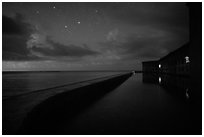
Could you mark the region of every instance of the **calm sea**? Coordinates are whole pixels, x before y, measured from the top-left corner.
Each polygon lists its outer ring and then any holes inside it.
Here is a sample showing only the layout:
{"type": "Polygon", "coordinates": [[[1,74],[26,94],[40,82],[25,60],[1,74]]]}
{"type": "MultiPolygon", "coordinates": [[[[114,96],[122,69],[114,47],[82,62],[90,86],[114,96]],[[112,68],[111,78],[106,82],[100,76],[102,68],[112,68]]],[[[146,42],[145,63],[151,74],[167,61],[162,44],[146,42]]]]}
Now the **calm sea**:
{"type": "Polygon", "coordinates": [[[109,72],[99,71],[100,72],[92,71],[94,72],[86,71],[71,71],[69,72],[17,72],[13,73],[15,72],[8,73],[10,72],[3,73],[2,77],[3,79],[2,85],[3,89],[3,96],[10,96],[18,94],[32,91],[49,88],[66,84],[69,84],[82,81],[98,78],[121,73],[125,73],[123,72],[113,72],[107,71],[109,72]]]}

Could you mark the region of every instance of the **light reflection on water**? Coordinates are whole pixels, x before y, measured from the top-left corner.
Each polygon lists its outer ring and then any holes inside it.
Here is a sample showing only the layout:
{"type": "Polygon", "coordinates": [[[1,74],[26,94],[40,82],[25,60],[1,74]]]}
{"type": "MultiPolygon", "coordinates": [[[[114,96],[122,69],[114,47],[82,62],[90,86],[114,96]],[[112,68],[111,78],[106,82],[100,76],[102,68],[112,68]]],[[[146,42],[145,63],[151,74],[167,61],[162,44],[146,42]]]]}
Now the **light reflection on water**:
{"type": "Polygon", "coordinates": [[[159,77],[159,84],[161,84],[161,77],[159,77]]]}
{"type": "Polygon", "coordinates": [[[165,74],[161,75],[162,74],[143,73],[143,83],[147,84],[149,83],[154,84],[158,84],[166,90],[168,91],[179,95],[184,96],[188,99],[190,98],[190,87],[191,83],[190,82],[190,78],[186,76],[174,76],[165,74]]]}

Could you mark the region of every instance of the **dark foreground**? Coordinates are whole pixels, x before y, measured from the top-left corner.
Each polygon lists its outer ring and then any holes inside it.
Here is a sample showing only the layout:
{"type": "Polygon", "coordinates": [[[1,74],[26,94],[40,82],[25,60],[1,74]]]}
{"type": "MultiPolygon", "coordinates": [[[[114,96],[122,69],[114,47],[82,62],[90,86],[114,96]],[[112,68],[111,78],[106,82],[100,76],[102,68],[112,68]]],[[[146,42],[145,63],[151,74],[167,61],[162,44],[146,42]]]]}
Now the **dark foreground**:
{"type": "MultiPolygon", "coordinates": [[[[161,77],[148,75],[140,74],[133,75],[131,73],[114,77],[75,89],[68,92],[64,92],[51,97],[42,102],[31,109],[24,118],[23,122],[19,126],[19,128],[15,132],[3,130],[3,134],[44,134],[51,135],[55,134],[70,135],[118,135],[125,134],[123,135],[154,134],[201,134],[201,117],[193,103],[191,101],[191,95],[189,79],[187,78],[173,78],[166,76],[161,77]]],[[[11,127],[5,123],[3,118],[3,127],[11,127]]],[[[4,110],[2,115],[5,115],[4,110]]],[[[3,102],[3,109],[5,106],[3,102]]]]}
{"type": "Polygon", "coordinates": [[[52,134],[57,133],[57,127],[61,125],[64,126],[61,122],[68,118],[68,119],[80,112],[107,93],[111,91],[115,88],[121,84],[133,74],[131,73],[121,74],[107,76],[100,78],[78,82],[75,84],[71,84],[59,86],[55,88],[51,88],[43,90],[38,90],[34,92],[29,92],[26,94],[22,94],[4,98],[2,103],[3,107],[2,111],[3,123],[3,134],[52,134]],[[43,111],[39,110],[42,108],[43,111]],[[61,118],[62,121],[58,120],[61,118]],[[56,122],[59,121],[59,123],[56,122]]]}

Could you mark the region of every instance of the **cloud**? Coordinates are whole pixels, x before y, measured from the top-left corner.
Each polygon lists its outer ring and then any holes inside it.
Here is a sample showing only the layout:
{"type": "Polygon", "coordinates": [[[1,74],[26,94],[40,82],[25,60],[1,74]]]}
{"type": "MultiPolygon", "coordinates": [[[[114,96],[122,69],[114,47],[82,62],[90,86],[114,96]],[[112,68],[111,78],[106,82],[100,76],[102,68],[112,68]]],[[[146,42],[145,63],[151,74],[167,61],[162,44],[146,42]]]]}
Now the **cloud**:
{"type": "Polygon", "coordinates": [[[3,32],[2,39],[2,54],[3,60],[31,60],[36,59],[38,58],[29,57],[29,50],[27,49],[27,45],[26,43],[29,37],[29,36],[34,30],[33,26],[30,24],[25,22],[24,17],[20,14],[16,14],[14,18],[8,17],[3,15],[2,18],[2,34],[3,32]]]}
{"type": "Polygon", "coordinates": [[[116,40],[119,33],[119,30],[118,29],[114,29],[114,30],[109,31],[106,37],[106,39],[109,41],[113,41],[111,40],[115,41],[116,40]]]}
{"type": "Polygon", "coordinates": [[[12,61],[27,61],[31,60],[29,61],[37,60],[41,60],[41,58],[34,56],[28,56],[21,54],[19,54],[15,52],[10,52],[4,51],[3,53],[2,51],[2,56],[3,60],[12,61]]]}
{"type": "Polygon", "coordinates": [[[40,40],[40,37],[43,37],[36,34],[26,43],[28,43],[28,47],[33,55],[40,57],[45,57],[49,58],[49,57],[53,58],[53,57],[57,58],[64,57],[78,57],[91,56],[98,55],[99,53],[99,52],[91,50],[87,45],[82,46],[78,46],[73,44],[66,45],[53,41],[50,37],[46,36],[47,37],[43,40],[40,40]]]}
{"type": "Polygon", "coordinates": [[[113,54],[118,56],[125,60],[132,59],[144,58],[148,59],[159,58],[165,55],[186,43],[189,41],[189,21],[188,8],[184,2],[170,3],[172,2],[150,3],[146,3],[134,2],[132,3],[112,3],[108,4],[104,3],[104,9],[106,4],[107,13],[106,14],[112,19],[117,22],[119,22],[125,26],[129,25],[135,30],[134,34],[129,34],[125,36],[121,36],[121,34],[113,30],[108,33],[107,37],[107,41],[98,43],[105,52],[111,50],[113,54]]]}
{"type": "Polygon", "coordinates": [[[34,30],[32,26],[33,25],[31,25],[28,23],[24,22],[24,17],[20,14],[17,13],[14,18],[11,18],[3,15],[2,18],[2,31],[5,36],[5,34],[12,35],[26,35],[33,31],[34,30]]]}
{"type": "Polygon", "coordinates": [[[119,33],[117,35],[120,39],[109,41],[103,42],[99,44],[107,50],[112,50],[119,56],[124,60],[133,59],[142,59],[140,58],[152,59],[159,58],[165,55],[186,43],[189,41],[189,28],[188,9],[185,3],[170,3],[124,3],[124,5],[116,6],[112,5],[109,10],[108,14],[111,18],[124,24],[129,25],[135,28],[134,34],[129,34],[124,37],[120,37],[119,33]]]}
{"type": "Polygon", "coordinates": [[[154,59],[159,58],[165,55],[186,43],[188,39],[188,37],[177,35],[172,32],[156,29],[151,29],[148,27],[144,28],[143,28],[132,34],[130,34],[124,37],[120,37],[120,39],[113,41],[108,41],[99,43],[99,44],[104,52],[110,51],[115,55],[119,56],[120,58],[124,60],[145,59],[154,59]]]}
{"type": "Polygon", "coordinates": [[[101,53],[98,52],[90,49],[86,44],[81,46],[72,44],[69,44],[65,45],[58,42],[54,41],[49,37],[45,34],[42,34],[36,31],[32,25],[26,22],[25,23],[24,17],[20,14],[15,14],[17,15],[13,18],[9,17],[3,15],[2,20],[3,29],[2,44],[2,50],[3,60],[11,61],[13,60],[17,61],[28,60],[52,60],[69,59],[80,58],[86,56],[95,56],[101,53]]]}

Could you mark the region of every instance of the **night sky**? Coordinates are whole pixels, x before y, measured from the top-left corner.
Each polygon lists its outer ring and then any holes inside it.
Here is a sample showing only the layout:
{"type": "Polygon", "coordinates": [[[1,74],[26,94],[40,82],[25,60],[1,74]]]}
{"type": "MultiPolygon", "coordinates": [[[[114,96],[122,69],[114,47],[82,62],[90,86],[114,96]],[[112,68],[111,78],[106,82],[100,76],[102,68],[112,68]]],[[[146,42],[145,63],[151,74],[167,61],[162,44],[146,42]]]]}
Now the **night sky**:
{"type": "Polygon", "coordinates": [[[62,2],[58,3],[25,3],[21,2],[17,3],[7,3],[3,2],[2,7],[3,12],[2,19],[2,58],[3,70],[91,70],[141,70],[141,62],[147,60],[153,60],[162,57],[181,46],[189,41],[189,32],[188,9],[185,3],[126,3],[122,2],[104,3],[79,3],[62,2]]]}

